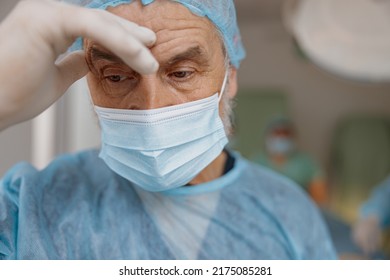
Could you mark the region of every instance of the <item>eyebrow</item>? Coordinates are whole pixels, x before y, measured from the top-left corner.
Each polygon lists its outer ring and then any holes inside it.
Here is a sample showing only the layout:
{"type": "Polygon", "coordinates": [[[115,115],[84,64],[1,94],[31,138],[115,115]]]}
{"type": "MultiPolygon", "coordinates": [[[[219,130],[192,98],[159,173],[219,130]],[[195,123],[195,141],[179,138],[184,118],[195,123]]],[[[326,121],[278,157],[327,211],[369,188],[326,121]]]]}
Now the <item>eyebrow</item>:
{"type": "Polygon", "coordinates": [[[202,66],[207,66],[209,65],[206,53],[200,46],[196,46],[188,49],[181,53],[177,54],[170,58],[166,61],[160,64],[163,64],[161,65],[172,66],[183,61],[193,61],[197,63],[202,66]]]}
{"type": "Polygon", "coordinates": [[[91,46],[90,52],[89,50],[91,60],[93,61],[100,60],[105,60],[117,63],[123,63],[122,59],[121,59],[113,54],[103,51],[93,46],[92,48],[91,46]]]}
{"type": "MultiPolygon", "coordinates": [[[[208,59],[205,51],[199,46],[191,47],[183,52],[175,55],[172,57],[161,63],[161,66],[170,67],[174,65],[183,61],[193,61],[204,67],[209,66],[208,59]]],[[[106,60],[115,63],[120,63],[124,64],[123,60],[111,53],[101,50],[93,45],[88,52],[91,59],[91,61],[106,60]]]]}

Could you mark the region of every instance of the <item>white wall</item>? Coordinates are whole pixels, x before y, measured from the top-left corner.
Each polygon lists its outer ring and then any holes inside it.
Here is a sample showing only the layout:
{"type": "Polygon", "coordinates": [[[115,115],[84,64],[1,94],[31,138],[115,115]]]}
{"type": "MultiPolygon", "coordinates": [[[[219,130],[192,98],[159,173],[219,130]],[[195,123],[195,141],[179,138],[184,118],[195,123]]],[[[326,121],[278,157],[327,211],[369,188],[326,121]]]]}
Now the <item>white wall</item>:
{"type": "Polygon", "coordinates": [[[66,132],[64,136],[65,141],[64,152],[74,152],[85,149],[99,147],[100,145],[100,132],[98,119],[96,113],[94,112],[92,103],[90,99],[89,91],[86,80],[85,78],[75,83],[68,91],[66,95],[66,110],[65,112],[66,120],[64,129],[66,132]]]}

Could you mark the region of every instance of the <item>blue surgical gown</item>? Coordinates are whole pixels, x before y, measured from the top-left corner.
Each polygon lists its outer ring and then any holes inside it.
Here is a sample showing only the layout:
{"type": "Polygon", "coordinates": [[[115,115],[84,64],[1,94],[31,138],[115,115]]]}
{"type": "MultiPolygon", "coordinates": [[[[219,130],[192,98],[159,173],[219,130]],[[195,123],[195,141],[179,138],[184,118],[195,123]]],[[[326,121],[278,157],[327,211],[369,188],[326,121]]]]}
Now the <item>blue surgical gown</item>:
{"type": "Polygon", "coordinates": [[[93,150],[71,155],[61,156],[40,172],[27,163],[18,164],[7,173],[0,183],[0,259],[335,259],[336,255],[327,230],[319,214],[318,210],[302,191],[291,181],[269,170],[249,162],[236,153],[234,167],[225,175],[213,181],[192,187],[188,186],[163,193],[152,193],[144,191],[110,170],[98,156],[98,151],[93,150]]]}

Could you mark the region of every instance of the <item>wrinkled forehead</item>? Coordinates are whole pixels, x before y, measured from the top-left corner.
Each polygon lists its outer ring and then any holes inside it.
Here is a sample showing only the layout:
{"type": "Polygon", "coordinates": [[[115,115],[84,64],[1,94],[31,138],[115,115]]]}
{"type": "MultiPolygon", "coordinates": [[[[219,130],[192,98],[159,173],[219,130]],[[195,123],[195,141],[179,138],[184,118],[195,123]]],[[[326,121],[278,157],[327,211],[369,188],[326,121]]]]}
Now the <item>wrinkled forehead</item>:
{"type": "MultiPolygon", "coordinates": [[[[160,62],[169,60],[174,54],[184,53],[190,49],[195,49],[206,58],[210,59],[211,56],[220,54],[224,56],[226,55],[222,39],[215,27],[208,18],[195,15],[184,6],[173,1],[162,1],[154,1],[151,5],[144,5],[138,1],[134,1],[130,3],[107,8],[107,11],[152,30],[157,34],[157,41],[151,48],[152,53],[160,62]]],[[[86,39],[84,47],[88,50],[96,45],[86,39]]]]}
{"type": "MultiPolygon", "coordinates": [[[[198,19],[203,18],[203,20],[209,23],[218,34],[227,52],[228,57],[230,61],[235,68],[239,68],[240,62],[245,58],[245,50],[241,38],[240,32],[238,27],[235,6],[233,0],[59,0],[61,1],[91,8],[105,9],[109,10],[111,8],[123,5],[136,3],[145,7],[168,2],[174,3],[181,6],[186,13],[186,15],[192,14],[198,16],[198,19]]],[[[82,48],[82,41],[78,40],[71,49],[74,50],[82,48]]],[[[174,16],[183,16],[184,14],[180,13],[174,16]]],[[[168,11],[164,11],[164,14],[168,14],[168,11]]]]}
{"type": "Polygon", "coordinates": [[[163,30],[179,31],[183,31],[182,36],[187,29],[197,29],[214,35],[218,34],[218,30],[208,18],[199,16],[193,13],[184,6],[174,1],[161,0],[159,1],[155,1],[150,5],[144,5],[137,1],[133,1],[127,4],[124,4],[113,7],[109,6],[106,10],[123,18],[149,28],[155,32],[158,33],[163,30]]]}

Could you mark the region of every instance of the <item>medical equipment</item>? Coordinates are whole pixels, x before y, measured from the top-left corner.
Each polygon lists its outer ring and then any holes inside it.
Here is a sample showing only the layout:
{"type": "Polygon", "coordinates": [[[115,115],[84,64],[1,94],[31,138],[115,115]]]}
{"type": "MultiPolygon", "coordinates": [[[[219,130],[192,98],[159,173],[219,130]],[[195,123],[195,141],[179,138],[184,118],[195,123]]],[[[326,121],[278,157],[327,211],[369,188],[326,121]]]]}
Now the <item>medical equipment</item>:
{"type": "Polygon", "coordinates": [[[313,62],[330,72],[343,77],[355,80],[371,82],[383,82],[390,81],[390,38],[387,34],[390,29],[390,1],[360,0],[287,0],[284,12],[286,24],[302,50],[313,62]]]}

